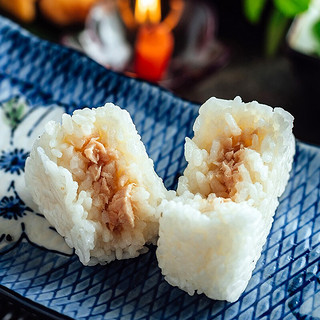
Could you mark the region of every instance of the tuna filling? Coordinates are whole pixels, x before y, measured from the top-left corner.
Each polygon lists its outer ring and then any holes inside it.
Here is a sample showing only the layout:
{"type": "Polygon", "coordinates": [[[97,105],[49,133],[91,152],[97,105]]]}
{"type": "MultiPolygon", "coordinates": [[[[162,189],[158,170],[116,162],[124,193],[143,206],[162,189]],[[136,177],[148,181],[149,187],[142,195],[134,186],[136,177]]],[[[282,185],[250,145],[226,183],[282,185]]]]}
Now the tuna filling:
{"type": "Polygon", "coordinates": [[[105,147],[99,140],[99,138],[90,138],[81,149],[83,157],[85,158],[86,164],[86,179],[90,181],[91,180],[93,192],[92,196],[93,204],[98,208],[101,213],[101,219],[111,231],[121,231],[125,226],[133,228],[135,219],[132,205],[131,196],[134,183],[129,183],[128,179],[125,174],[121,174],[117,164],[119,157],[116,152],[117,151],[105,147]]]}
{"type": "Polygon", "coordinates": [[[237,193],[235,186],[237,182],[242,180],[241,174],[239,172],[239,166],[243,164],[243,160],[244,150],[253,144],[253,139],[257,138],[256,132],[248,133],[244,132],[239,136],[226,138],[220,141],[221,146],[216,158],[209,166],[209,170],[208,175],[211,192],[215,193],[216,197],[231,198],[237,193]]]}

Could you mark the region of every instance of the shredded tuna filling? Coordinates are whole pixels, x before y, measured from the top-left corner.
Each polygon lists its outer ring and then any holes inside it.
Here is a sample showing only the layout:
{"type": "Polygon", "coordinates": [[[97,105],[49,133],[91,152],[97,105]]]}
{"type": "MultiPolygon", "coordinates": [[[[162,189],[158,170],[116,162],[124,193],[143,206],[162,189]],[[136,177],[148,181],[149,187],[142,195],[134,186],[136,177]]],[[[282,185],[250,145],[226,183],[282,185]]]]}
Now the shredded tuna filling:
{"type": "Polygon", "coordinates": [[[253,136],[257,132],[253,132],[249,134],[247,132],[243,132],[240,136],[238,136],[227,138],[221,141],[221,148],[219,152],[216,160],[210,164],[209,169],[208,175],[211,192],[215,193],[216,197],[231,198],[235,195],[236,191],[234,187],[239,180],[240,182],[242,178],[239,172],[239,167],[243,162],[243,157],[244,149],[250,146],[252,143],[253,136]]]}
{"type": "Polygon", "coordinates": [[[134,186],[134,183],[129,183],[128,179],[125,175],[121,175],[117,166],[118,155],[116,151],[109,148],[107,150],[97,137],[92,137],[85,143],[81,149],[82,154],[87,164],[87,169],[85,174],[85,178],[92,182],[93,195],[92,193],[93,202],[98,208],[101,213],[101,219],[111,231],[121,231],[125,226],[134,228],[134,220],[135,220],[131,198],[132,190],[134,186]]]}

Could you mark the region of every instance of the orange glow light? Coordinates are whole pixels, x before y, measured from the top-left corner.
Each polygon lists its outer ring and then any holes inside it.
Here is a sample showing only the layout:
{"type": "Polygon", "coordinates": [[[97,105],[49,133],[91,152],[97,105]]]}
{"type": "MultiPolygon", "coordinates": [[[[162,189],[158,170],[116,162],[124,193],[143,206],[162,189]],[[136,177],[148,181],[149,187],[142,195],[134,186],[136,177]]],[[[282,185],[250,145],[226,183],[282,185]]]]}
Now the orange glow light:
{"type": "Polygon", "coordinates": [[[164,24],[160,24],[152,26],[142,26],[139,30],[135,47],[135,71],[138,77],[149,81],[156,82],[162,79],[168,66],[173,49],[174,43],[173,35],[164,24]]]}
{"type": "Polygon", "coordinates": [[[155,24],[159,23],[161,19],[161,7],[160,0],[136,0],[135,7],[135,20],[140,24],[148,23],[155,24]]]}

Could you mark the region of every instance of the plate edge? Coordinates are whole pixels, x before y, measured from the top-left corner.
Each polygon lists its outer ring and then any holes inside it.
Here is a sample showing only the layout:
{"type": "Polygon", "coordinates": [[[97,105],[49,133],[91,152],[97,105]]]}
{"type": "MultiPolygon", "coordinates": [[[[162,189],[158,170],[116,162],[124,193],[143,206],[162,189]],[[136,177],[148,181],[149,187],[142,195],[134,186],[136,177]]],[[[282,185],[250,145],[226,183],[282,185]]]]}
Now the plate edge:
{"type": "Polygon", "coordinates": [[[44,317],[44,319],[53,320],[71,320],[73,319],[56,311],[45,306],[35,302],[27,298],[8,288],[0,284],[0,296],[11,302],[15,304],[17,304],[17,303],[24,308],[29,312],[38,315],[36,316],[44,317]]]}

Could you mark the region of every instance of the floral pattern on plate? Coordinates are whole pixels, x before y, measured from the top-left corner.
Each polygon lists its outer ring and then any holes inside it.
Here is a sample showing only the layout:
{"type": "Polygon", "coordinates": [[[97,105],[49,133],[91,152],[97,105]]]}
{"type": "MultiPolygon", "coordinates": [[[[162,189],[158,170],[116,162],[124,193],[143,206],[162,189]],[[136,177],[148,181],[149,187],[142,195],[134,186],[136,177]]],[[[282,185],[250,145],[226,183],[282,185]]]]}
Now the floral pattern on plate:
{"type": "Polygon", "coordinates": [[[24,166],[34,141],[41,133],[46,122],[50,119],[59,119],[65,109],[57,106],[51,106],[52,111],[50,113],[50,107],[37,106],[31,107],[21,94],[6,101],[0,102],[0,125],[1,129],[0,152],[0,170],[1,174],[0,197],[0,251],[7,251],[13,245],[23,239],[40,246],[66,254],[71,254],[72,250],[67,246],[61,236],[53,229],[42,215],[38,213],[36,205],[33,202],[24,185],[24,166]]]}

